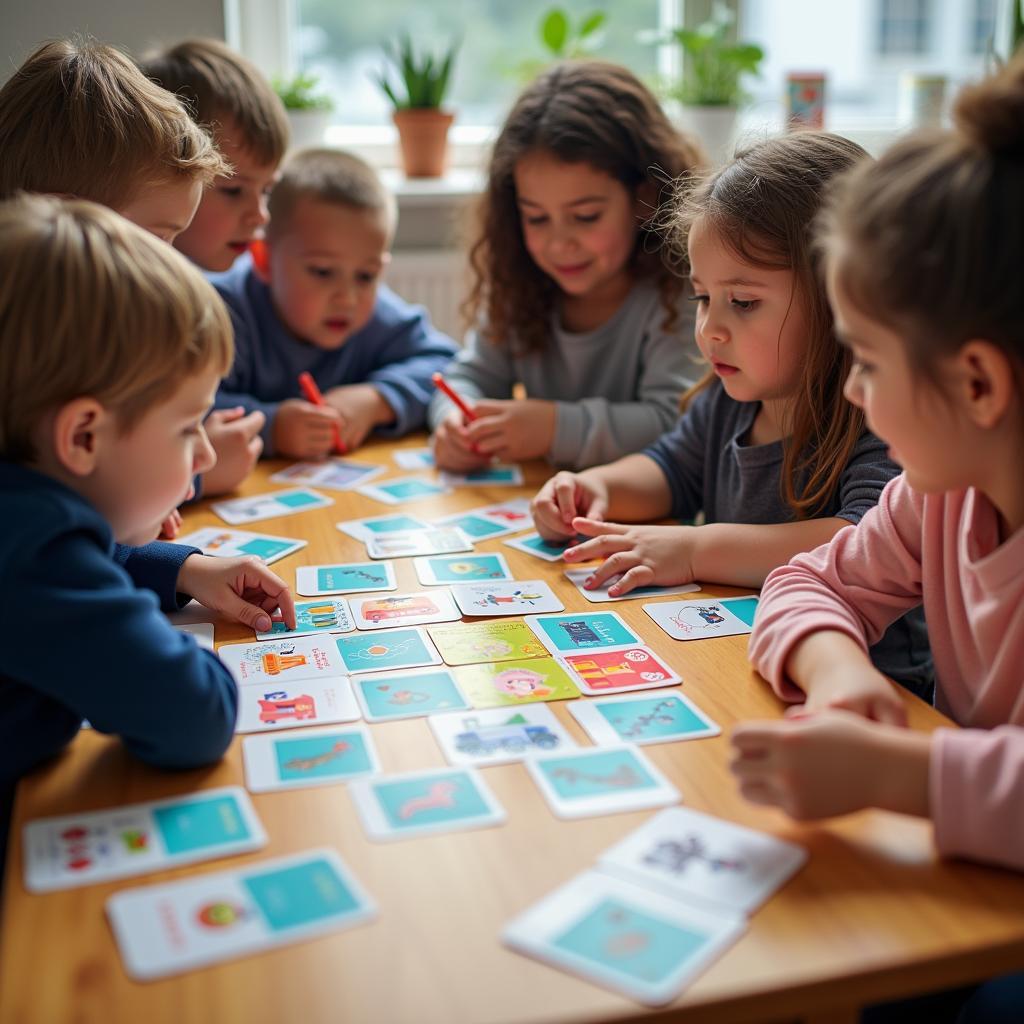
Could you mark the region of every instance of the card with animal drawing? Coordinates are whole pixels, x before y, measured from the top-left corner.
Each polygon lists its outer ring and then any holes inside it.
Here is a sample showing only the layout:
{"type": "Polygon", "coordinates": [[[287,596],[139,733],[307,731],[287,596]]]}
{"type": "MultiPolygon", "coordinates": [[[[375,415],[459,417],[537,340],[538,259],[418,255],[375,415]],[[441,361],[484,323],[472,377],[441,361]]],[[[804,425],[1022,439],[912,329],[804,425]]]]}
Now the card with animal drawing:
{"type": "Polygon", "coordinates": [[[463,692],[476,708],[515,706],[536,702],[572,699],[581,695],[562,665],[551,657],[493,663],[465,665],[453,670],[463,692]]]}
{"type": "Polygon", "coordinates": [[[365,718],[369,723],[425,716],[435,713],[465,709],[470,706],[458,686],[450,670],[446,668],[429,668],[424,670],[404,671],[398,674],[378,673],[353,677],[352,683],[365,718]]]}
{"type": "Polygon", "coordinates": [[[247,788],[253,793],[334,784],[380,771],[380,764],[368,729],[361,724],[304,730],[298,735],[279,734],[249,737],[243,741],[243,756],[247,788]]]}
{"type": "Polygon", "coordinates": [[[645,694],[600,697],[590,701],[572,703],[570,711],[596,745],[631,743],[642,745],[718,736],[722,730],[680,692],[663,690],[645,694]]]}
{"type": "Polygon", "coordinates": [[[327,596],[372,591],[388,591],[397,589],[393,564],[387,561],[300,566],[296,570],[296,590],[298,594],[311,597],[327,596]]]}

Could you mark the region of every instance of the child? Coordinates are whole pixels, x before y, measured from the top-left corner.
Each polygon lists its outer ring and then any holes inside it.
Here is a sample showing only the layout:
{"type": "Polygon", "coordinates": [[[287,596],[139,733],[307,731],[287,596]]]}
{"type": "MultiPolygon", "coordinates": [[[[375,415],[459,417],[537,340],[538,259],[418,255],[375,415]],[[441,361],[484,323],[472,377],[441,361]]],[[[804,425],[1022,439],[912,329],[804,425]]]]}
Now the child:
{"type": "MultiPolygon", "coordinates": [[[[898,471],[880,442],[865,429],[862,414],[842,400],[842,383],[850,356],[837,344],[810,232],[827,181],[866,157],[859,145],[824,133],[798,133],[755,145],[690,193],[680,208],[678,229],[686,241],[697,313],[696,340],[711,367],[675,428],[642,453],[579,474],[559,473],[534,498],[534,517],[541,534],[552,539],[583,534],[593,538],[565,550],[566,562],[606,557],[587,585],[595,586],[622,573],[609,592],[623,595],[638,585],[683,583],[698,579],[749,587],[760,587],[768,573],[797,553],[817,547],[864,515],[898,471]],[[691,519],[701,511],[707,522],[702,526],[623,526],[604,519],[654,520],[668,516],[691,519]]],[[[924,623],[919,619],[898,624],[876,654],[879,664],[916,690],[927,694],[931,674],[924,623]]]]}
{"type": "Polygon", "coordinates": [[[654,226],[669,196],[672,179],[689,172],[699,163],[696,148],[671,127],[654,96],[627,70],[601,61],[563,63],[538,77],[518,99],[495,145],[479,213],[479,234],[470,254],[476,280],[466,308],[478,325],[447,374],[450,383],[473,402],[475,417],[470,423],[439,393],[429,410],[437,466],[458,472],[478,468],[494,457],[509,460],[545,457],[554,464],[580,468],[609,461],[644,447],[673,423],[682,391],[693,382],[689,317],[678,314],[681,284],[668,265],[654,226]],[[526,401],[509,401],[515,384],[525,385],[526,401]]]}
{"type": "Polygon", "coordinates": [[[230,271],[210,278],[229,306],[235,330],[236,359],[217,396],[218,407],[236,405],[265,413],[264,453],[318,460],[331,453],[336,429],[346,450],[358,448],[372,429],[394,436],[422,427],[433,373],[442,369],[455,353],[455,344],[431,326],[425,314],[377,283],[387,262],[395,225],[394,202],[368,164],[351,155],[326,149],[301,150],[288,161],[272,194],[265,252],[256,260],[246,254],[230,271]],[[298,376],[310,372],[327,403],[321,407],[299,397],[298,376]]]}
{"type": "Polygon", "coordinates": [[[151,542],[168,511],[184,498],[193,477],[213,460],[201,423],[231,357],[230,323],[213,290],[179,254],[116,215],[90,202],[24,195],[0,204],[0,489],[5,497],[0,505],[0,617],[16,625],[17,641],[6,645],[0,679],[5,701],[0,723],[0,851],[4,842],[12,787],[20,777],[67,745],[86,717],[98,731],[119,734],[130,751],[156,767],[187,768],[219,759],[233,737],[237,698],[233,680],[217,658],[171,627],[157,608],[174,609],[189,596],[256,629],[269,629],[272,611],[280,605],[285,621],[294,622],[294,605],[285,584],[255,559],[211,559],[188,547],[151,542]],[[120,564],[114,557],[114,541],[139,544],[120,564]]]}

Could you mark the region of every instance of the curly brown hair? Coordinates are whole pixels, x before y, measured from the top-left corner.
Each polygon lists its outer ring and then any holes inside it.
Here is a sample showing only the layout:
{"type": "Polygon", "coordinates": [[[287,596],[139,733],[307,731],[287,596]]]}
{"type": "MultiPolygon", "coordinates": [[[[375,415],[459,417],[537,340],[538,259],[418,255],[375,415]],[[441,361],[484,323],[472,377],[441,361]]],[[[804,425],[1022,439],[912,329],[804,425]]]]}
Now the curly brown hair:
{"type": "Polygon", "coordinates": [[[651,278],[658,286],[666,313],[666,328],[673,326],[683,283],[666,255],[658,225],[678,179],[693,172],[703,161],[698,145],[671,125],[652,93],[628,69],[604,61],[572,61],[555,65],[535,79],[518,98],[493,147],[486,186],[476,210],[476,236],[469,250],[473,284],[462,311],[470,325],[482,320],[488,340],[497,345],[515,344],[523,352],[543,350],[549,342],[549,322],[560,293],[557,284],[537,266],[526,249],[517,202],[514,173],[518,161],[530,152],[545,152],[566,163],[587,163],[621,183],[633,198],[649,202],[651,215],[640,224],[630,264],[635,276],[651,278]]]}

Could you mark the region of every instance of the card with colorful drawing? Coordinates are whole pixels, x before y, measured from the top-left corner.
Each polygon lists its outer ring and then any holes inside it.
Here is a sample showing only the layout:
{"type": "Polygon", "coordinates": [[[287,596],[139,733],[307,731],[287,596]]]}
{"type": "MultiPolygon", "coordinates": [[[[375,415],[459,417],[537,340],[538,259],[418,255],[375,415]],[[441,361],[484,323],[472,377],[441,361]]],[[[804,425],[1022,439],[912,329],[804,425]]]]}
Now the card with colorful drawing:
{"type": "Polygon", "coordinates": [[[561,561],[566,548],[586,538],[579,537],[562,541],[548,541],[542,538],[539,533],[534,532],[502,541],[505,545],[550,562],[561,561]]]}
{"type": "Polygon", "coordinates": [[[374,635],[359,634],[335,638],[337,649],[346,670],[354,673],[419,667],[440,664],[441,658],[424,629],[416,627],[394,629],[374,635]]]}
{"type": "Polygon", "coordinates": [[[302,566],[296,568],[296,590],[300,595],[315,597],[374,591],[388,591],[397,589],[394,566],[388,561],[302,566]]]}
{"type": "Polygon", "coordinates": [[[415,559],[414,564],[419,582],[428,586],[492,580],[509,580],[513,578],[506,561],[500,553],[475,553],[470,555],[436,556],[415,559]]]}
{"type": "Polygon", "coordinates": [[[333,504],[333,499],[307,488],[293,488],[285,490],[215,502],[210,506],[212,511],[230,525],[239,525],[261,520],[296,514],[310,510],[325,507],[333,504]]]}
{"type": "Polygon", "coordinates": [[[294,639],[264,641],[255,643],[222,645],[217,653],[240,685],[315,678],[335,679],[346,674],[331,644],[331,638],[298,637],[294,639]]]}
{"type": "Polygon", "coordinates": [[[709,598],[647,604],[643,605],[643,609],[671,638],[679,640],[694,640],[751,633],[753,621],[753,612],[757,602],[756,596],[730,599],[715,599],[709,598]]]}
{"type": "Polygon", "coordinates": [[[353,520],[336,523],[336,529],[363,543],[375,538],[397,533],[431,528],[431,524],[424,520],[404,514],[399,513],[353,520]]]}
{"type": "Polygon", "coordinates": [[[676,691],[659,691],[651,694],[601,697],[585,702],[575,702],[569,710],[597,746],[630,743],[641,745],[717,736],[722,730],[688,699],[676,691]]]}
{"type": "Polygon", "coordinates": [[[369,731],[361,725],[304,730],[300,735],[272,735],[248,737],[243,743],[243,756],[247,788],[254,793],[334,784],[380,771],[380,764],[369,731]]]}
{"type": "Polygon", "coordinates": [[[373,840],[390,840],[427,834],[482,828],[502,824],[506,819],[505,812],[476,768],[459,768],[423,771],[357,780],[350,784],[349,792],[368,836],[373,840]]]}
{"type": "Polygon", "coordinates": [[[585,749],[573,752],[538,755],[525,761],[527,768],[555,815],[560,818],[571,819],[659,807],[680,802],[680,793],[636,746],[624,744],[616,747],[608,746],[585,749]]]}
{"type": "Polygon", "coordinates": [[[231,870],[118,892],[107,901],[106,910],[127,974],[137,981],[147,981],[325,935],[372,920],[376,915],[375,905],[334,850],[325,848],[258,862],[231,870]]]}
{"type": "Polygon", "coordinates": [[[372,538],[366,541],[366,550],[369,557],[375,559],[398,557],[439,555],[468,551],[473,549],[472,541],[460,530],[456,528],[443,527],[412,530],[372,538]]]}
{"type": "Polygon", "coordinates": [[[433,453],[430,447],[403,449],[392,453],[392,457],[397,465],[402,469],[411,470],[434,469],[435,465],[433,453]]]}
{"type": "Polygon", "coordinates": [[[554,658],[536,658],[530,659],[467,665],[454,668],[454,672],[461,688],[475,708],[514,706],[541,701],[552,701],[570,699],[580,696],[580,692],[562,665],[554,658]]]}
{"type": "Polygon", "coordinates": [[[270,631],[256,634],[257,640],[266,640],[315,635],[326,633],[343,633],[353,631],[355,627],[346,600],[339,598],[321,598],[311,601],[295,601],[296,625],[295,629],[289,629],[283,621],[275,620],[270,631]]]}
{"type": "Polygon", "coordinates": [[[443,659],[449,666],[530,658],[548,657],[548,651],[524,622],[516,620],[507,622],[479,622],[432,627],[429,632],[443,659]]]}
{"type": "Polygon", "coordinates": [[[365,676],[354,676],[352,682],[366,721],[376,722],[418,717],[469,708],[469,704],[459,688],[450,670],[446,668],[431,668],[423,670],[404,671],[396,675],[376,673],[365,676]]]}
{"type": "Polygon", "coordinates": [[[522,581],[512,580],[505,582],[460,584],[452,587],[452,595],[464,615],[479,617],[520,615],[564,611],[564,605],[546,582],[535,580],[522,581]]]}
{"type": "Polygon", "coordinates": [[[611,596],[608,590],[620,578],[621,574],[610,578],[594,589],[588,589],[584,586],[594,572],[593,568],[576,568],[566,570],[564,574],[577,588],[587,600],[596,603],[620,601],[697,592],[702,588],[696,583],[682,584],[670,586],[639,586],[621,596],[611,596]]]}
{"type": "Polygon", "coordinates": [[[166,799],[100,810],[32,820],[23,827],[24,883],[29,892],[55,891],[258,850],[267,844],[267,838],[247,793],[239,787],[223,787],[166,799]]]}
{"type": "Polygon", "coordinates": [[[401,625],[419,625],[455,621],[461,618],[461,614],[455,604],[449,591],[444,588],[430,591],[382,596],[372,595],[351,598],[352,617],[358,630],[370,630],[391,628],[401,625]]]}
{"type": "Polygon", "coordinates": [[[451,493],[452,488],[440,481],[417,476],[395,477],[376,484],[368,484],[357,488],[357,492],[374,500],[387,504],[396,505],[451,493]]]}
{"type": "Polygon", "coordinates": [[[520,761],[535,753],[574,749],[578,745],[546,704],[534,704],[516,708],[499,708],[431,715],[427,721],[449,764],[486,766],[520,761]]]}
{"type": "Polygon", "coordinates": [[[523,476],[521,468],[516,465],[510,465],[493,464],[465,473],[441,472],[440,477],[443,483],[450,487],[479,486],[518,486],[523,484],[523,476]]]}
{"type": "Polygon", "coordinates": [[[337,459],[330,459],[324,462],[314,463],[305,462],[292,465],[270,476],[269,481],[276,483],[305,484],[335,490],[351,490],[385,472],[385,467],[337,459]]]}
{"type": "Polygon", "coordinates": [[[525,620],[541,641],[552,653],[560,655],[577,651],[604,650],[642,645],[642,639],[635,634],[619,615],[613,612],[597,612],[593,613],[569,613],[562,615],[550,615],[530,616],[525,620]]]}
{"type": "Polygon", "coordinates": [[[638,646],[613,651],[597,650],[584,653],[570,653],[562,655],[562,659],[583,693],[592,696],[670,686],[682,682],[681,677],[648,647],[638,646]]]}
{"type": "Polygon", "coordinates": [[[434,524],[458,527],[475,540],[482,540],[505,535],[526,529],[532,525],[529,500],[525,499],[513,499],[507,502],[482,507],[433,520],[434,524]]]}
{"type": "Polygon", "coordinates": [[[216,527],[205,527],[176,539],[176,543],[198,548],[206,555],[229,558],[250,555],[258,557],[266,564],[271,564],[305,547],[309,543],[305,540],[284,538],[245,531],[225,529],[216,527]]]}
{"type": "Polygon", "coordinates": [[[277,680],[260,685],[250,684],[238,688],[238,714],[235,731],[239,733],[263,732],[353,721],[361,717],[348,678],[342,676],[334,678],[298,680],[294,682],[277,680]]]}

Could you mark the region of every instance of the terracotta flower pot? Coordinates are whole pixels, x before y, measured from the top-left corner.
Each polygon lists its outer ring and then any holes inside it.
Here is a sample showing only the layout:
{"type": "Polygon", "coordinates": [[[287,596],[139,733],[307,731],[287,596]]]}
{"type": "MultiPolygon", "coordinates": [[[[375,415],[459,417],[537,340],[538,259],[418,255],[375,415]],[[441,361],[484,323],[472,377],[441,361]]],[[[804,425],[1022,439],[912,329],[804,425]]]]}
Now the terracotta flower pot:
{"type": "Polygon", "coordinates": [[[447,134],[455,114],[438,109],[402,109],[394,112],[393,117],[399,136],[403,168],[407,177],[441,177],[445,171],[447,152],[447,134]]]}

